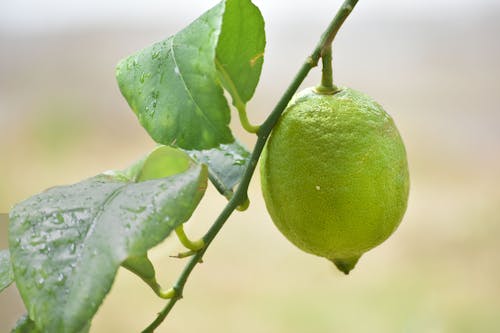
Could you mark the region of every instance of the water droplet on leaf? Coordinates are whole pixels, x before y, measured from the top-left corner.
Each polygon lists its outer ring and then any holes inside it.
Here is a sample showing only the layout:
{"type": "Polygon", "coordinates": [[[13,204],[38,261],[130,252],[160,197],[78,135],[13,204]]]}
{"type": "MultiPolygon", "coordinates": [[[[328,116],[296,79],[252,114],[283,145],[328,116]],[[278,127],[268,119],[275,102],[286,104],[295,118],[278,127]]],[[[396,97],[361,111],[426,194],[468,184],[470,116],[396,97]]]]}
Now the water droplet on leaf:
{"type": "Polygon", "coordinates": [[[37,288],[40,289],[43,287],[45,280],[45,279],[41,277],[42,278],[37,279],[35,285],[36,283],[37,288]]]}
{"type": "Polygon", "coordinates": [[[158,58],[160,54],[160,51],[154,51],[151,56],[151,57],[153,60],[158,58]]]}
{"type": "Polygon", "coordinates": [[[65,275],[61,273],[60,272],[57,276],[57,277],[56,281],[58,285],[60,285],[64,284],[64,283],[66,279],[65,275]]]}

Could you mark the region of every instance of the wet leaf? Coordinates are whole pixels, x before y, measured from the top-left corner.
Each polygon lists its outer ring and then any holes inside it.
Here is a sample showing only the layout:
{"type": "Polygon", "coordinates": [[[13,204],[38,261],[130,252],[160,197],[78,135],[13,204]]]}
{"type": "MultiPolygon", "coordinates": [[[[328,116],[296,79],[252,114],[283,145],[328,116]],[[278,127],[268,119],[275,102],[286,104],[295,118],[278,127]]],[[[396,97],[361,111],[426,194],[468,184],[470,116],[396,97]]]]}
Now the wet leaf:
{"type": "Polygon", "coordinates": [[[230,112],[222,86],[231,94],[234,104],[245,104],[253,95],[261,73],[265,41],[264,24],[260,11],[248,0],[227,0],[219,3],[177,34],[150,46],[123,60],[117,66],[116,75],[120,90],[142,125],[156,142],[189,150],[199,150],[216,148],[223,144],[230,144],[234,142],[234,138],[229,128],[230,112]]]}
{"type": "Polygon", "coordinates": [[[208,11],[180,32],[166,40],[156,43],[119,63],[116,70],[117,80],[121,91],[142,125],[156,142],[188,149],[197,149],[212,148],[222,143],[232,142],[233,138],[228,126],[230,119],[230,111],[218,80],[214,62],[216,46],[221,24],[221,19],[224,9],[224,2],[208,11]]]}
{"type": "Polygon", "coordinates": [[[207,172],[205,167],[190,162],[186,164],[178,160],[191,161],[187,155],[177,156],[173,162],[181,172],[164,178],[156,171],[144,176],[143,170],[147,164],[155,171],[154,163],[165,164],[165,159],[176,155],[171,147],[163,147],[138,163],[130,170],[102,174],[73,185],[56,187],[34,196],[16,205],[10,215],[9,239],[12,265],[16,283],[31,318],[40,330],[48,332],[77,332],[88,323],[110,289],[119,266],[128,258],[145,256],[148,250],[163,240],[180,224],[189,219],[206,189],[207,172]]]}
{"type": "Polygon", "coordinates": [[[236,141],[230,144],[222,144],[216,148],[198,151],[196,150],[186,151],[191,157],[200,163],[204,163],[208,165],[209,171],[209,177],[211,181],[220,193],[224,195],[230,195],[233,189],[240,181],[250,158],[250,152],[238,142],[236,141]]]}
{"type": "Polygon", "coordinates": [[[129,270],[140,277],[145,280],[150,280],[155,279],[155,271],[154,267],[148,257],[145,254],[144,256],[132,257],[127,258],[122,264],[123,267],[129,270]]]}
{"type": "MultiPolygon", "coordinates": [[[[36,326],[34,322],[29,318],[27,314],[25,314],[18,320],[15,326],[12,330],[11,333],[41,333],[41,332],[36,326]]],[[[90,324],[86,324],[83,329],[78,332],[79,333],[88,333],[90,330],[90,324]]]]}
{"type": "Polygon", "coordinates": [[[41,331],[37,329],[37,328],[33,321],[29,318],[27,314],[25,314],[18,320],[15,326],[12,330],[11,333],[41,333],[41,331]]]}

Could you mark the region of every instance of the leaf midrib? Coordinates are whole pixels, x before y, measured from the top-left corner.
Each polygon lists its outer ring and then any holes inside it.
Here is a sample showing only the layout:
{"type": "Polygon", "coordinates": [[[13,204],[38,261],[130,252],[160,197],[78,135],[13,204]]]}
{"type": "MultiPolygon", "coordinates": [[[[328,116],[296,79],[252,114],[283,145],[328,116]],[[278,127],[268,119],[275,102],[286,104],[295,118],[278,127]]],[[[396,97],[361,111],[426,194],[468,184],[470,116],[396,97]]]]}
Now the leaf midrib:
{"type": "MultiPolygon", "coordinates": [[[[131,183],[124,183],[124,184],[112,191],[108,197],[100,204],[92,220],[90,227],[82,241],[83,246],[75,262],[75,269],[80,266],[81,261],[83,256],[84,250],[86,248],[87,240],[94,234],[95,228],[97,224],[100,217],[105,210],[106,206],[108,206],[113,200],[113,199],[117,197],[125,187],[126,187],[131,183]]],[[[71,295],[75,289],[69,286],[69,290],[68,294],[71,295]]],[[[67,297],[62,300],[68,300],[73,299],[73,297],[67,297]]],[[[66,314],[67,307],[64,306],[65,311],[63,312],[66,314]]],[[[68,301],[64,301],[64,305],[67,305],[68,301]]],[[[68,317],[65,314],[63,317],[64,318],[68,317]]],[[[78,284],[72,284],[73,286],[78,284]]]]}
{"type": "Polygon", "coordinates": [[[184,87],[190,98],[193,102],[195,104],[197,111],[198,109],[198,114],[202,115],[210,126],[218,133],[219,129],[208,116],[199,105],[197,101],[194,98],[185,81],[182,73],[177,61],[176,56],[174,49],[174,41],[177,35],[174,35],[171,39],[170,45],[170,49],[174,63],[175,67],[173,68],[178,68],[179,72],[179,77],[184,87]]]}

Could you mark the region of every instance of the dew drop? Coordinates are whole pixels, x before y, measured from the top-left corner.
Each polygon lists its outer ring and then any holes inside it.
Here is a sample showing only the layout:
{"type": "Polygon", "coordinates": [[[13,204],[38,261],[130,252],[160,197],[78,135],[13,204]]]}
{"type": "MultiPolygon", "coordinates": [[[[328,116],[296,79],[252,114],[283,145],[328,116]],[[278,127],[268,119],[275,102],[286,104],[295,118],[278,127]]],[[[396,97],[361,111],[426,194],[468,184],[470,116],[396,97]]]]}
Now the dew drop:
{"type": "Polygon", "coordinates": [[[43,286],[45,282],[45,279],[42,277],[36,280],[36,285],[38,289],[41,289],[43,286]]]}
{"type": "Polygon", "coordinates": [[[245,165],[245,162],[247,162],[243,159],[237,159],[233,160],[233,165],[241,166],[245,165]]]}
{"type": "Polygon", "coordinates": [[[55,214],[55,218],[54,223],[56,224],[60,224],[64,223],[64,218],[62,214],[58,212],[58,213],[55,214]]]}
{"type": "Polygon", "coordinates": [[[154,51],[151,56],[151,57],[153,60],[158,58],[160,54],[160,51],[154,51]]]}
{"type": "Polygon", "coordinates": [[[136,208],[129,207],[123,208],[126,210],[132,213],[136,214],[144,212],[146,210],[146,206],[140,206],[136,208]]]}
{"type": "Polygon", "coordinates": [[[64,274],[60,273],[57,276],[56,282],[58,285],[62,285],[65,282],[66,278],[64,274]]]}

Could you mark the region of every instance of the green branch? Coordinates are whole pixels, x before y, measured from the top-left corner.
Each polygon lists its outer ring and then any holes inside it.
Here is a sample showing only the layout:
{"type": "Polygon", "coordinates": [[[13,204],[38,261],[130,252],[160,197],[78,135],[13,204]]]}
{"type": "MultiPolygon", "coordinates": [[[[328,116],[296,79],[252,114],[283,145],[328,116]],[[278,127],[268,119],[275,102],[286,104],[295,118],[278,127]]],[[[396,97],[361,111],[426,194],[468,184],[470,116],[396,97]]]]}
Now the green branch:
{"type": "Polygon", "coordinates": [[[242,178],[241,182],[231,199],[210,228],[203,238],[205,246],[190,258],[173,287],[175,291],[174,295],[156,318],[142,333],[152,333],[164,320],[178,300],[183,297],[183,292],[186,282],[194,268],[201,260],[204,254],[233,211],[247,200],[247,191],[258,161],[267,140],[272,130],[291,99],[298,89],[312,68],[316,67],[321,56],[326,48],[331,46],[333,40],[339,29],[358,1],[359,0],[345,0],[343,4],[321,38],[317,46],[299,70],[295,77],[269,116],[260,127],[257,133],[258,138],[252,153],[250,160],[242,178]]]}

